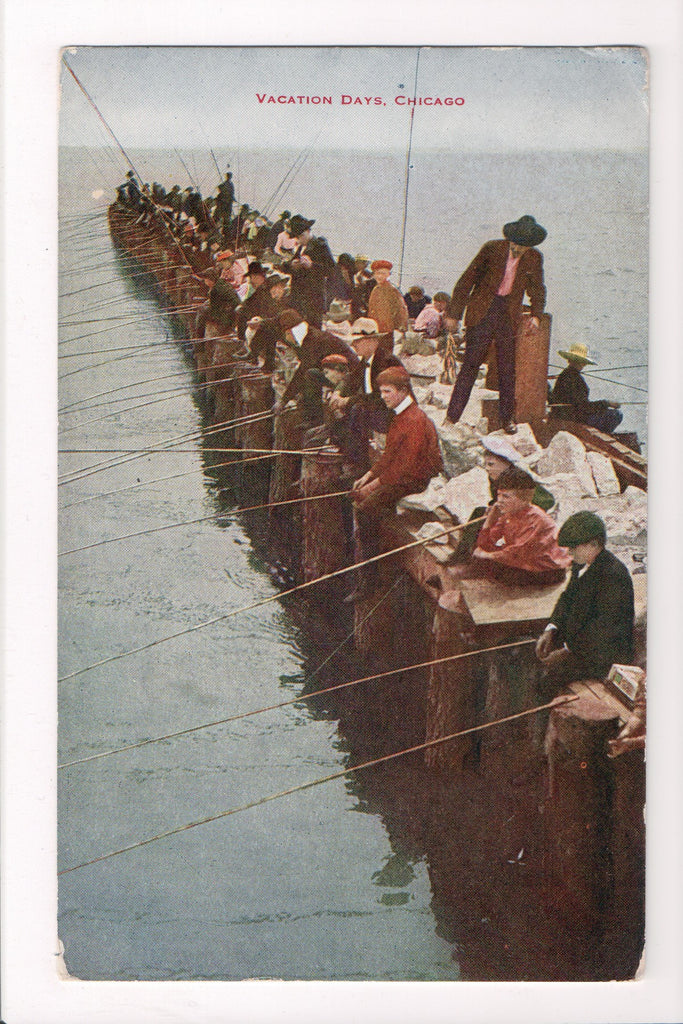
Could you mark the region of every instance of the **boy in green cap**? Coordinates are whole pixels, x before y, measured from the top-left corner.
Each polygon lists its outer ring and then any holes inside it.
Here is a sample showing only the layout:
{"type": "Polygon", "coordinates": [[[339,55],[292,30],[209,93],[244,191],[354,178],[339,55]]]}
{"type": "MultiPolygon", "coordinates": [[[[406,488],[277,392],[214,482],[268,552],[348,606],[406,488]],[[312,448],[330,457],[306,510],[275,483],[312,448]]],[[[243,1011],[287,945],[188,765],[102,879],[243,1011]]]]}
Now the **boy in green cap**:
{"type": "Polygon", "coordinates": [[[634,594],[631,576],[625,565],[605,548],[606,530],[603,520],[593,512],[581,511],[567,518],[558,535],[558,544],[568,548],[573,561],[570,582],[558,600],[547,627],[536,643],[536,654],[545,666],[543,686],[551,699],[570,681],[582,679],[603,679],[614,663],[630,663],[633,655],[634,594]]]}

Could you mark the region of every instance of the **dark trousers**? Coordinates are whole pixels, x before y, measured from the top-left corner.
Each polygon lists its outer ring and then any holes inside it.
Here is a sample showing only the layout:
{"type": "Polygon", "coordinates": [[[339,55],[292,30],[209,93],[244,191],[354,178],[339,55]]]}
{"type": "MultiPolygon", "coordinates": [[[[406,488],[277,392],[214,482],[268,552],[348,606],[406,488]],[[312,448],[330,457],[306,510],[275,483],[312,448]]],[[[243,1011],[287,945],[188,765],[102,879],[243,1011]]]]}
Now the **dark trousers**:
{"type": "MultiPolygon", "coordinates": [[[[396,503],[408,493],[411,493],[411,488],[397,486],[382,486],[360,505],[354,505],[355,535],[355,562],[361,563],[381,553],[381,520],[395,511],[396,503]]],[[[357,585],[362,589],[373,590],[379,583],[378,563],[373,562],[368,565],[361,565],[356,573],[357,585]]]]}
{"type": "Polygon", "coordinates": [[[451,396],[447,416],[453,422],[458,422],[467,404],[480,367],[484,361],[492,342],[496,347],[499,381],[499,412],[501,421],[504,425],[514,418],[515,372],[515,332],[507,308],[507,296],[496,296],[482,321],[466,331],[464,359],[451,396]]]}
{"type": "Polygon", "coordinates": [[[375,396],[363,396],[353,404],[347,417],[347,433],[348,441],[345,453],[360,476],[370,468],[369,447],[369,442],[374,432],[386,434],[392,416],[391,412],[381,400],[375,396]]]}

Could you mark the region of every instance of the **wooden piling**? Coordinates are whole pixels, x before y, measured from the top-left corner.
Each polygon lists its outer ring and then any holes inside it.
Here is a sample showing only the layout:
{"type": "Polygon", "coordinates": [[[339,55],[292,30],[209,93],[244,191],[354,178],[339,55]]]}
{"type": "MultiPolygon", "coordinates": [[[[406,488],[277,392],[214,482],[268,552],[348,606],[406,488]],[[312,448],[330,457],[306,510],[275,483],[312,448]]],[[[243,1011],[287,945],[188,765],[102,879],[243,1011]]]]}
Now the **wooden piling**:
{"type": "MultiPolygon", "coordinates": [[[[475,696],[475,667],[468,658],[431,666],[427,698],[426,741],[434,740],[446,735],[473,727],[476,719],[475,696]]],[[[433,623],[433,659],[440,659],[472,649],[473,639],[473,623],[458,589],[443,593],[438,602],[433,623]]],[[[425,763],[432,768],[446,767],[462,772],[464,759],[472,749],[472,737],[467,735],[425,750],[425,763]]]]}
{"type": "MultiPolygon", "coordinates": [[[[338,570],[349,563],[348,540],[344,522],[343,496],[326,500],[303,503],[302,514],[303,543],[302,558],[302,578],[307,581],[338,570]]],[[[340,491],[341,470],[343,459],[342,453],[331,451],[327,453],[313,453],[302,457],[301,470],[301,491],[305,498],[340,491]]]]}
{"type": "Polygon", "coordinates": [[[545,741],[548,776],[548,792],[545,804],[545,838],[544,867],[546,875],[546,899],[552,912],[597,941],[601,935],[605,913],[613,894],[613,868],[611,852],[611,825],[614,789],[614,766],[607,756],[607,741],[617,735],[619,716],[610,706],[593,695],[589,688],[591,681],[586,684],[572,684],[571,689],[581,695],[577,701],[552,709],[545,741]]]}

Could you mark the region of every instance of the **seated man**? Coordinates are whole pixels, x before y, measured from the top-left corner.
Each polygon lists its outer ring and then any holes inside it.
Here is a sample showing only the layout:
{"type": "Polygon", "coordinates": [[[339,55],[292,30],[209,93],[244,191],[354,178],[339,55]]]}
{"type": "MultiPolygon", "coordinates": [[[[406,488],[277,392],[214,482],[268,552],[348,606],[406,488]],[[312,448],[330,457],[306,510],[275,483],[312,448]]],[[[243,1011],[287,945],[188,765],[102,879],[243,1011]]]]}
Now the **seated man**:
{"type": "Polygon", "coordinates": [[[431,303],[425,305],[415,319],[413,330],[417,333],[421,333],[424,337],[432,339],[440,336],[444,331],[445,315],[451,298],[444,292],[437,292],[431,303]]]}
{"type": "Polygon", "coordinates": [[[389,367],[402,367],[399,358],[385,351],[380,345],[380,338],[374,322],[368,318],[361,318],[353,324],[354,334],[350,342],[359,360],[350,376],[347,397],[339,396],[332,401],[335,410],[345,412],[347,416],[347,445],[344,451],[357,473],[362,474],[370,468],[369,443],[374,432],[385,434],[391,418],[391,411],[382,400],[378,380],[379,374],[389,367]]]}
{"type": "Polygon", "coordinates": [[[631,664],[633,652],[634,595],[632,579],[626,566],[605,548],[606,530],[604,522],[592,512],[581,511],[567,518],[558,535],[558,542],[568,548],[573,562],[570,582],[558,600],[548,625],[536,643],[536,654],[545,666],[543,688],[548,699],[553,699],[570,681],[584,679],[602,679],[614,663],[631,664]]]}
{"type": "Polygon", "coordinates": [[[510,467],[498,478],[496,501],[490,508],[479,533],[470,564],[463,567],[462,576],[486,576],[511,584],[532,584],[541,585],[561,582],[572,560],[566,549],[558,546],[558,528],[554,521],[544,512],[532,503],[535,483],[529,474],[515,467],[510,467]]]}
{"type": "Polygon", "coordinates": [[[568,351],[559,351],[558,354],[568,362],[568,366],[558,375],[550,395],[551,416],[585,424],[607,433],[612,433],[621,422],[623,415],[619,410],[619,403],[606,400],[589,401],[589,389],[581,372],[586,365],[596,365],[589,357],[586,345],[574,343],[568,351]]]}
{"type": "MultiPolygon", "coordinates": [[[[409,373],[401,366],[384,369],[377,378],[382,400],[394,415],[387,432],[385,449],[371,469],[354,482],[351,498],[354,502],[357,532],[357,561],[363,562],[380,553],[380,519],[395,508],[396,502],[406,495],[424,490],[432,477],[442,471],[443,464],[436,431],[433,423],[417,405],[411,390],[409,373]]],[[[376,562],[361,568],[359,587],[351,598],[366,597],[376,586],[378,579],[376,562]]]]}

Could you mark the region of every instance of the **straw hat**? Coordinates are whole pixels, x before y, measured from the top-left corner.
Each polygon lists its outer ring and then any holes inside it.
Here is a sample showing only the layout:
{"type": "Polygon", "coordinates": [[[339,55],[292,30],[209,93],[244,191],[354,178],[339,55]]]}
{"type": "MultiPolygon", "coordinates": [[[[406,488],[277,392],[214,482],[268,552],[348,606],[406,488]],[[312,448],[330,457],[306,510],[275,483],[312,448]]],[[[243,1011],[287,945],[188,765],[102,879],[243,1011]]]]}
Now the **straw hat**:
{"type": "Polygon", "coordinates": [[[558,354],[565,359],[571,362],[579,362],[584,365],[596,365],[594,361],[588,356],[588,349],[586,345],[581,343],[573,343],[568,351],[559,350],[558,354]]]}

